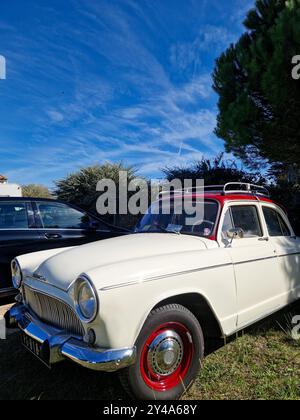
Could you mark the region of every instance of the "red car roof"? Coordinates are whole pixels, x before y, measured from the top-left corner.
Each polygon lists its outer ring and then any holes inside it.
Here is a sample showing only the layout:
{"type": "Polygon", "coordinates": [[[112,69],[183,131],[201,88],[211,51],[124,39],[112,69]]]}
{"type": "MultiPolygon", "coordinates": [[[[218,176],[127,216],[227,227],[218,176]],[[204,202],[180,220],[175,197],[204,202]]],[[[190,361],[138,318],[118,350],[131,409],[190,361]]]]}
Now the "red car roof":
{"type": "MultiPolygon", "coordinates": [[[[241,200],[250,201],[258,201],[270,203],[274,203],[275,202],[267,197],[266,197],[258,195],[244,194],[224,194],[209,192],[205,192],[207,193],[192,193],[183,195],[186,196],[184,197],[191,198],[212,199],[218,201],[222,206],[227,201],[243,201],[241,200]]],[[[173,199],[179,198],[183,196],[178,193],[177,193],[172,196],[173,199]]],[[[162,200],[169,199],[168,195],[161,197],[162,200]]]]}

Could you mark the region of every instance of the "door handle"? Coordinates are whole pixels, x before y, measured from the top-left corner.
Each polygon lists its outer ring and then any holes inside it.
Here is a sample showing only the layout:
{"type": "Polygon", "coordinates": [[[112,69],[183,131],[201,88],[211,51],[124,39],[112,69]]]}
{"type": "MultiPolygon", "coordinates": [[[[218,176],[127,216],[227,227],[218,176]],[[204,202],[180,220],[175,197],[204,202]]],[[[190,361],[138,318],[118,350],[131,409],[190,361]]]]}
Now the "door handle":
{"type": "Polygon", "coordinates": [[[257,240],[261,241],[265,241],[268,242],[269,241],[269,237],[262,237],[257,240]]]}
{"type": "Polygon", "coordinates": [[[59,239],[63,237],[59,234],[50,234],[46,233],[45,235],[46,239],[59,239]]]}

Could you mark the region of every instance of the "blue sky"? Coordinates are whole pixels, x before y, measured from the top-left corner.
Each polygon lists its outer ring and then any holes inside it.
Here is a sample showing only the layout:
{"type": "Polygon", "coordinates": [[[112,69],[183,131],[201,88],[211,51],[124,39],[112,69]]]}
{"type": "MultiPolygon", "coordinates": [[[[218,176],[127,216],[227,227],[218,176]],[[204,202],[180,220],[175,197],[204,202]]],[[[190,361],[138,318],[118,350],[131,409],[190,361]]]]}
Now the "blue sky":
{"type": "Polygon", "coordinates": [[[0,54],[7,59],[7,80],[0,80],[0,140],[1,160],[0,173],[8,175],[11,182],[24,183],[43,183],[51,186],[52,182],[84,166],[106,162],[122,162],[136,165],[140,174],[160,178],[162,167],[188,163],[205,156],[209,157],[224,149],[222,141],[214,136],[213,131],[216,123],[217,99],[211,88],[211,75],[215,59],[231,42],[235,42],[243,31],[242,21],[254,2],[248,0],[27,0],[3,0],[1,4],[0,25],[0,54]]]}

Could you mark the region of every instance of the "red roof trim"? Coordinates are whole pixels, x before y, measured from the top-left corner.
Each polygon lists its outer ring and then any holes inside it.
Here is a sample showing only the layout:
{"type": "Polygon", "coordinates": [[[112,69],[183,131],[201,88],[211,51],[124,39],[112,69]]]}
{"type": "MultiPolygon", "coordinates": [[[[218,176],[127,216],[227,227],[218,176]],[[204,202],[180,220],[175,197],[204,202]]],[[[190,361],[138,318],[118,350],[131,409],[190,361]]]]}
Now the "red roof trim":
{"type": "MultiPolygon", "coordinates": [[[[209,193],[202,194],[196,193],[193,193],[184,195],[187,198],[196,198],[216,200],[217,201],[222,205],[227,201],[251,201],[258,202],[256,201],[275,204],[274,201],[266,197],[260,196],[256,196],[248,194],[227,194],[225,195],[209,193]]],[[[178,194],[175,194],[170,197],[173,199],[183,197],[183,193],[182,195],[178,194]]],[[[164,200],[168,200],[170,196],[164,196],[159,199],[164,200]]]]}

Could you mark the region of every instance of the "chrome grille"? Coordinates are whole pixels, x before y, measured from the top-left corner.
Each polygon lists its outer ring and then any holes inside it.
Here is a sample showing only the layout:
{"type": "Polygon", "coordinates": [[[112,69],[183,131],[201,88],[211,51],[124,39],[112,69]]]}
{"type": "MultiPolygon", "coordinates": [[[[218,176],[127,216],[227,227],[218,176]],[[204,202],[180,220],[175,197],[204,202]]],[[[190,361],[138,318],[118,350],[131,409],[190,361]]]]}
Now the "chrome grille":
{"type": "Polygon", "coordinates": [[[35,315],[42,321],[52,326],[63,330],[69,333],[75,334],[77,336],[84,336],[84,329],[79,319],[73,309],[65,303],[53,297],[49,296],[25,286],[24,289],[24,296],[26,304],[35,315]]]}

